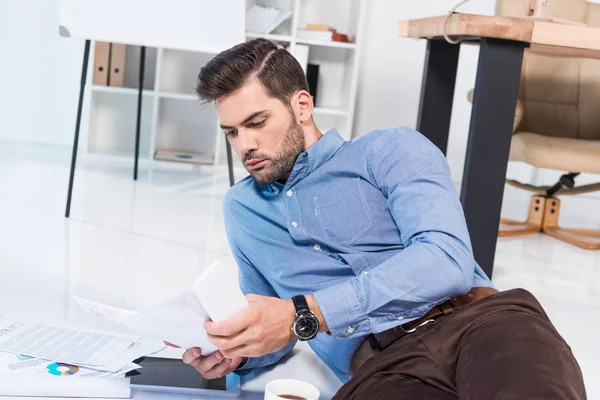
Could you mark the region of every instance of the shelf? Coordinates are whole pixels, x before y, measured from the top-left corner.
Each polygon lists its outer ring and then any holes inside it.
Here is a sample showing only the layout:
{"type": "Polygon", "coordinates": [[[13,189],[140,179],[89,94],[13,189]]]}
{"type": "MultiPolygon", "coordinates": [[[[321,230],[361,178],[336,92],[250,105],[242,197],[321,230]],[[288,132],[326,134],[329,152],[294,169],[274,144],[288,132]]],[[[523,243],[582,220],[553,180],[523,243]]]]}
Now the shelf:
{"type": "Polygon", "coordinates": [[[154,157],[155,160],[185,163],[203,165],[214,165],[214,158],[213,153],[197,153],[182,151],[181,152],[168,150],[156,150],[154,157]]]}
{"type": "Polygon", "coordinates": [[[167,49],[163,49],[162,56],[160,60],[160,75],[158,79],[158,89],[160,93],[175,94],[194,95],[197,83],[197,79],[200,69],[208,63],[215,55],[211,53],[204,53],[180,50],[167,49]]]}
{"type": "Polygon", "coordinates": [[[181,100],[186,100],[199,101],[198,96],[190,94],[179,93],[159,92],[159,97],[165,98],[169,98],[181,100]]]}
{"type": "MultiPolygon", "coordinates": [[[[256,4],[292,11],[291,17],[269,33],[245,32],[245,40],[264,38],[286,48],[304,64],[319,65],[319,76],[316,106],[313,111],[314,121],[322,132],[335,128],[347,141],[353,133],[355,104],[362,53],[362,39],[369,0],[247,0],[247,7],[256,4]],[[307,24],[320,24],[334,27],[340,32],[348,34],[357,44],[298,37],[298,28],[303,28],[307,24]]],[[[177,49],[147,47],[142,104],[140,155],[151,164],[192,167],[204,165],[227,165],[225,137],[219,127],[219,118],[214,102],[205,105],[195,92],[199,70],[214,58],[215,54],[177,49]]],[[[86,89],[90,95],[89,104],[88,129],[84,130],[86,149],[89,154],[124,155],[130,158],[134,151],[137,120],[139,67],[141,46],[127,45],[123,87],[93,85],[92,79],[86,89]]],[[[234,165],[244,168],[240,160],[234,156],[234,165]]]]}
{"type": "MultiPolygon", "coordinates": [[[[139,64],[141,52],[141,47],[136,45],[126,45],[126,54],[124,78],[124,88],[130,88],[137,89],[139,85],[139,64]]],[[[158,53],[158,49],[154,47],[146,47],[146,51],[143,89],[148,90],[155,90],[156,68],[156,64],[158,53]]]]}
{"type": "Polygon", "coordinates": [[[335,48],[350,49],[356,49],[356,43],[351,43],[332,41],[315,40],[311,39],[297,38],[296,41],[299,44],[303,44],[319,46],[335,48]]]}
{"type": "Polygon", "coordinates": [[[349,114],[348,111],[342,109],[328,108],[316,107],[315,106],[314,111],[315,114],[328,115],[342,116],[346,116],[349,114]]]}
{"type": "MultiPolygon", "coordinates": [[[[117,87],[98,85],[92,85],[92,90],[94,91],[110,93],[138,95],[139,90],[138,89],[123,87],[117,87]]],[[[144,89],[142,92],[143,95],[153,95],[155,91],[151,90],[144,89]]]]}
{"type": "Polygon", "coordinates": [[[265,34],[250,32],[246,32],[246,37],[250,39],[260,38],[264,38],[273,41],[287,42],[291,42],[292,41],[292,37],[284,35],[269,34],[265,34]]]}
{"type": "Polygon", "coordinates": [[[163,160],[193,162],[200,164],[205,163],[213,163],[217,132],[218,118],[214,104],[203,104],[199,101],[189,101],[187,94],[182,98],[164,98],[158,97],[158,118],[156,128],[154,150],[162,152],[159,154],[154,153],[154,158],[163,160]],[[192,156],[191,160],[186,158],[186,154],[192,156]],[[195,157],[200,154],[207,156],[195,157]]]}
{"type": "MultiPolygon", "coordinates": [[[[137,123],[138,97],[131,95],[124,95],[123,88],[109,88],[122,90],[114,91],[97,90],[90,100],[90,117],[87,136],[87,149],[89,153],[104,154],[134,154],[134,148],[137,123]]],[[[150,157],[153,116],[153,111],[156,100],[155,96],[143,97],[141,114],[140,139],[140,156],[145,159],[150,157]]]]}

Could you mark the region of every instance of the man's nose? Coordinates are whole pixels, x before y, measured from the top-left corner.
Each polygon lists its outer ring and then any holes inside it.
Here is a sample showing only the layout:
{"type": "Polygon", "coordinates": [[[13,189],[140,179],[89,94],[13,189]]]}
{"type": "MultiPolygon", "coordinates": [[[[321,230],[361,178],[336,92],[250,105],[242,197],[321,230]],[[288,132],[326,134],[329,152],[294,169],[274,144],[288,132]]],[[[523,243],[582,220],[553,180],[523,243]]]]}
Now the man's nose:
{"type": "Polygon", "coordinates": [[[245,156],[245,155],[258,149],[258,144],[256,139],[252,133],[240,131],[238,134],[239,143],[239,147],[241,154],[245,156]]]}

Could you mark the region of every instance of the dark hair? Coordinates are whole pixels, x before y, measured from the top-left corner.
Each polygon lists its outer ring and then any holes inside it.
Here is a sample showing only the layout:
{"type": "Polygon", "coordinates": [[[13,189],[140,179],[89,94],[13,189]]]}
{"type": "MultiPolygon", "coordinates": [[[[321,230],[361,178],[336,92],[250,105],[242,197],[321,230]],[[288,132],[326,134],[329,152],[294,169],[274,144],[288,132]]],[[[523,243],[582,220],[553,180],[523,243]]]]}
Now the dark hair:
{"type": "Polygon", "coordinates": [[[196,91],[202,101],[209,102],[214,101],[239,89],[250,79],[257,77],[269,95],[282,101],[286,106],[290,106],[290,97],[299,90],[309,90],[307,80],[302,68],[296,59],[285,49],[266,39],[260,38],[251,41],[242,43],[220,53],[204,66],[199,73],[196,91]]]}

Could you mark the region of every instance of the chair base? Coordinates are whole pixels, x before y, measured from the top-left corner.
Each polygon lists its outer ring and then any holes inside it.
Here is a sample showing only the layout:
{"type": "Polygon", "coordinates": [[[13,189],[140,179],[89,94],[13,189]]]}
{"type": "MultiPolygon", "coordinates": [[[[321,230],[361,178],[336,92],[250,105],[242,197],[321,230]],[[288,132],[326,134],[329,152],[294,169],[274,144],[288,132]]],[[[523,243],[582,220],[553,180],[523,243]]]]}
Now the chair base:
{"type": "Polygon", "coordinates": [[[575,245],[585,249],[594,250],[600,250],[600,231],[594,230],[560,228],[558,223],[560,207],[560,200],[556,198],[547,198],[546,203],[542,229],[544,233],[555,238],[575,245]]]}
{"type": "Polygon", "coordinates": [[[538,233],[542,231],[543,221],[546,200],[545,196],[535,195],[531,199],[529,212],[527,220],[523,222],[507,219],[501,219],[499,231],[499,236],[503,237],[508,236],[519,236],[538,233]]]}
{"type": "Polygon", "coordinates": [[[503,237],[512,236],[518,236],[542,232],[552,237],[589,250],[600,250],[600,231],[592,230],[560,228],[558,223],[560,208],[560,200],[554,197],[546,197],[538,195],[534,195],[531,200],[528,218],[526,221],[522,222],[506,219],[501,220],[499,232],[499,236],[503,237]]]}

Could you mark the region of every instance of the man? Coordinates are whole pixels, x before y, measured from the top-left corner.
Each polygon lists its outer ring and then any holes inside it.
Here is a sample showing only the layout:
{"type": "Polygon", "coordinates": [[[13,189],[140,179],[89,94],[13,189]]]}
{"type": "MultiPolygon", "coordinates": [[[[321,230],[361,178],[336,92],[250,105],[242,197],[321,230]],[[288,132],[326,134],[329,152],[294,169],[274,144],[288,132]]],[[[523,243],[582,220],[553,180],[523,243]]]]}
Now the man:
{"type": "Polygon", "coordinates": [[[571,352],[533,296],[522,289],[498,293],[474,260],[464,216],[443,155],[423,136],[409,128],[391,128],[377,131],[346,143],[334,129],[323,135],[312,120],[313,104],[304,73],[292,55],[268,41],[260,38],[234,47],[216,56],[199,73],[197,92],[205,102],[215,101],[222,129],[251,176],[237,183],[225,196],[224,211],[228,239],[239,268],[240,284],[249,301],[248,309],[227,321],[206,323],[209,338],[221,350],[206,358],[198,348],[189,349],[182,358],[207,378],[217,378],[233,371],[240,374],[275,364],[294,346],[296,339],[306,340],[324,363],[345,383],[335,398],[378,399],[489,399],[496,398],[585,399],[581,372],[571,352]]]}

